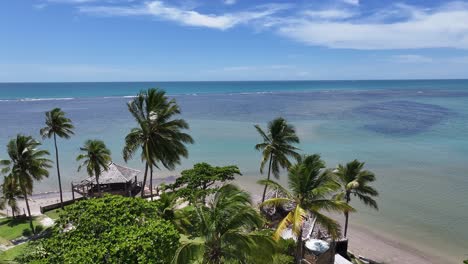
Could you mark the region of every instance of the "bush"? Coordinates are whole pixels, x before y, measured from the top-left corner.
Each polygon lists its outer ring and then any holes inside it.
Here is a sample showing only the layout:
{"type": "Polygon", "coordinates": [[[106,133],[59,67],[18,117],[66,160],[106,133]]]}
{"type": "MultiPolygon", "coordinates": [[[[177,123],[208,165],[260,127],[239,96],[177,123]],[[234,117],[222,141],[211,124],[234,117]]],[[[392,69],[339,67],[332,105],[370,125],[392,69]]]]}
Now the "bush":
{"type": "Polygon", "coordinates": [[[33,233],[31,229],[27,228],[26,228],[22,231],[22,235],[25,237],[28,237],[32,236],[33,233]]]}
{"type": "Polygon", "coordinates": [[[179,245],[179,233],[171,223],[158,217],[159,206],[158,202],[149,202],[140,198],[133,198],[107,195],[102,198],[84,200],[67,207],[60,216],[49,237],[39,241],[39,245],[35,247],[40,254],[35,254],[23,262],[41,261],[45,263],[162,263],[169,263],[179,245]]]}
{"type": "Polygon", "coordinates": [[[36,225],[35,228],[36,234],[37,234],[43,231],[44,229],[45,228],[41,225],[36,225]]]}

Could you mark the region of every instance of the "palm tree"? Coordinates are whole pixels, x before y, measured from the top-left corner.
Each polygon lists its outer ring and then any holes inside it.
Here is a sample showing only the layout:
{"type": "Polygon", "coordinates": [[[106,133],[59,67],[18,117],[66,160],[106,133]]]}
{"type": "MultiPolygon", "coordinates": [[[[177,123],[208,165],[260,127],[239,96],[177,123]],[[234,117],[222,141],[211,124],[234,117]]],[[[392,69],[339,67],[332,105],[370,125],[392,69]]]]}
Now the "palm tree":
{"type": "Polygon", "coordinates": [[[78,169],[79,172],[85,166],[87,172],[90,177],[95,176],[99,196],[101,196],[101,191],[99,181],[99,177],[102,171],[107,171],[109,165],[111,161],[111,152],[106,146],[104,142],[100,140],[87,140],[84,145],[80,149],[83,153],[77,156],[76,160],[82,162],[78,169]]]}
{"type": "MultiPolygon", "coordinates": [[[[367,170],[363,170],[365,163],[355,160],[348,163],[344,166],[340,164],[335,172],[342,187],[343,193],[347,204],[349,204],[351,200],[351,194],[357,197],[366,205],[377,210],[378,210],[378,206],[376,201],[372,197],[378,196],[378,192],[372,187],[367,184],[375,181],[375,174],[367,170]]],[[[349,212],[345,212],[345,224],[344,235],[346,238],[347,235],[349,212]]]]}
{"type": "MultiPolygon", "coordinates": [[[[262,158],[260,167],[260,171],[263,175],[264,166],[269,162],[267,180],[270,180],[270,175],[272,172],[276,179],[279,179],[280,168],[288,168],[292,164],[289,160],[290,157],[297,159],[301,156],[296,151],[299,149],[292,145],[299,143],[299,139],[293,126],[287,123],[287,121],[280,117],[269,122],[267,132],[263,131],[259,125],[255,125],[257,132],[261,135],[263,142],[256,145],[254,149],[262,151],[262,158]]],[[[262,197],[262,203],[265,199],[267,186],[265,186],[262,197]]]]}
{"type": "MultiPolygon", "coordinates": [[[[153,167],[159,168],[158,163],[160,163],[169,170],[173,170],[177,164],[180,164],[181,157],[188,157],[188,151],[185,144],[191,144],[194,142],[191,136],[181,131],[190,128],[185,120],[174,118],[175,116],[180,114],[180,109],[175,100],[170,100],[165,94],[163,90],[153,88],[146,91],[142,91],[135,99],[128,103],[128,108],[138,125],[138,127],[132,129],[125,139],[125,146],[123,150],[123,156],[125,161],[130,160],[137,150],[141,147],[141,160],[145,162],[145,170],[143,183],[146,184],[148,172],[150,169],[150,185],[151,197],[153,197],[152,178],[153,167]]],[[[144,187],[141,194],[144,195],[144,187]]]]}
{"type": "Polygon", "coordinates": [[[284,219],[279,224],[273,236],[274,240],[278,240],[285,229],[292,227],[292,231],[297,239],[296,259],[299,263],[302,258],[302,247],[303,225],[306,220],[310,221],[312,230],[317,222],[327,229],[330,235],[335,238],[339,236],[340,232],[340,226],[336,221],[323,214],[322,211],[337,212],[349,211],[354,210],[339,197],[332,197],[333,193],[338,190],[340,186],[338,182],[334,180],[333,176],[330,170],[325,170],[325,164],[321,159],[319,155],[315,154],[298,159],[297,163],[289,168],[288,180],[290,191],[273,181],[269,180],[261,180],[259,183],[280,192],[283,197],[269,199],[263,202],[260,206],[280,206],[292,208],[284,219]]]}
{"type": "Polygon", "coordinates": [[[33,190],[33,184],[34,180],[40,180],[49,175],[48,168],[51,168],[51,160],[45,157],[49,155],[49,152],[45,150],[41,150],[37,149],[41,144],[30,136],[26,136],[18,134],[14,139],[10,140],[7,146],[7,151],[10,158],[9,160],[4,160],[0,161],[0,164],[4,166],[2,170],[3,173],[9,173],[14,177],[16,182],[19,184],[23,197],[24,197],[30,221],[30,226],[33,233],[35,232],[28,200],[28,194],[31,194],[33,190]]]}
{"type": "Polygon", "coordinates": [[[271,260],[275,249],[273,241],[270,236],[253,232],[262,226],[263,220],[257,211],[251,206],[251,202],[249,194],[233,185],[229,184],[220,188],[215,194],[211,202],[207,205],[200,203],[195,206],[197,214],[196,232],[201,235],[193,239],[182,242],[173,259],[173,263],[207,263],[214,264],[223,263],[236,260],[240,263],[259,263],[258,260],[262,263],[266,263],[271,260]]]}
{"type": "Polygon", "coordinates": [[[14,219],[15,215],[15,214],[19,213],[19,209],[17,203],[17,198],[22,198],[22,192],[20,187],[18,184],[17,179],[14,178],[12,174],[8,175],[10,176],[5,176],[4,179],[3,183],[1,187],[2,191],[2,197],[0,197],[0,209],[4,209],[6,204],[11,208],[12,212],[12,216],[14,219]]]}
{"type": "Polygon", "coordinates": [[[75,133],[73,131],[74,127],[72,124],[71,120],[65,117],[65,113],[59,108],[55,108],[50,111],[45,113],[46,117],[45,122],[46,126],[40,130],[40,134],[44,139],[53,137],[54,141],[56,161],[56,166],[57,170],[58,180],[60,195],[61,208],[63,209],[63,196],[60,173],[59,164],[58,150],[56,137],[68,139],[75,133]]]}

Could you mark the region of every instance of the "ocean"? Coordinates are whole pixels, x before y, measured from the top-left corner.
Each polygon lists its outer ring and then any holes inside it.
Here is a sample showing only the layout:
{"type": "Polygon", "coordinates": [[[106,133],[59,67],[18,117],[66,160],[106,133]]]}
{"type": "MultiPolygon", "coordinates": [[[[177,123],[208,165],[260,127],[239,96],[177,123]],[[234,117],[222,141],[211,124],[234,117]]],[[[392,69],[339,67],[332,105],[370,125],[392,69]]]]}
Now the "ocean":
{"type": "MultiPolygon", "coordinates": [[[[253,127],[256,123],[265,126],[268,121],[278,116],[286,117],[296,128],[301,139],[301,153],[320,153],[329,167],[356,159],[366,162],[366,168],[377,174],[376,188],[381,192],[378,200],[380,211],[372,211],[357,203],[352,204],[359,210],[350,217],[351,223],[388,234],[431,252],[453,256],[459,260],[468,257],[468,80],[401,80],[396,81],[318,81],[250,82],[145,82],[111,83],[0,83],[0,158],[6,158],[6,142],[18,133],[31,135],[40,140],[39,131],[44,122],[44,112],[56,107],[62,108],[74,122],[76,135],[69,140],[58,140],[64,189],[70,189],[70,182],[82,180],[86,175],[76,172],[78,164],[74,161],[85,139],[103,139],[110,149],[115,162],[123,164],[122,153],[124,137],[135,124],[127,110],[126,103],[143,88],[158,87],[163,89],[181,105],[183,117],[189,122],[196,143],[189,147],[190,155],[175,171],[158,171],[157,177],[176,175],[182,170],[203,161],[218,165],[239,165],[244,178],[251,180],[259,178],[260,155],[253,146],[261,140],[253,127]]],[[[55,170],[51,170],[49,178],[35,185],[35,193],[58,190],[55,170]]],[[[138,157],[128,163],[131,168],[143,169],[138,157]]],[[[53,140],[45,139],[42,146],[53,153],[53,140]]],[[[286,184],[286,175],[282,173],[281,181],[286,184]]]]}

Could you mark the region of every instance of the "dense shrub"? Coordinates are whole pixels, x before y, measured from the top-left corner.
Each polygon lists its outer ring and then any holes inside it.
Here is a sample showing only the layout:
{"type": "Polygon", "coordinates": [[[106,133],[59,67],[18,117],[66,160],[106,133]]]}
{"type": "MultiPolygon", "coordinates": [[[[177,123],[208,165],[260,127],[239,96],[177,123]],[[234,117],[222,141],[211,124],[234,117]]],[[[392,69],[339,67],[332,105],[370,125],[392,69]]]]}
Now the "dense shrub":
{"type": "Polygon", "coordinates": [[[107,195],[102,198],[85,200],[67,207],[58,220],[49,237],[41,240],[35,248],[41,254],[33,254],[30,258],[23,259],[23,262],[41,261],[45,263],[162,263],[169,263],[179,244],[179,233],[171,223],[158,217],[159,203],[151,202],[138,198],[133,198],[107,195]]]}

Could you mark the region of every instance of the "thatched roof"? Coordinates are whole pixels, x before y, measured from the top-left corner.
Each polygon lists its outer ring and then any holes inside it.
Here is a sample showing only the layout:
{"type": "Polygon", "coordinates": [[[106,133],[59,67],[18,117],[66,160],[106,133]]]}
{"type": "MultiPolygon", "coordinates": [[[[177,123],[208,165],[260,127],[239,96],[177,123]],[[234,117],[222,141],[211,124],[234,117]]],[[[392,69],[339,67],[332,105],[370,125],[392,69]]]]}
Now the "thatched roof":
{"type": "MultiPolygon", "coordinates": [[[[99,182],[100,184],[123,183],[129,182],[133,180],[135,176],[137,176],[141,171],[118,165],[112,162],[111,161],[106,172],[104,169],[99,177],[99,182]]],[[[93,183],[97,182],[96,181],[94,176],[86,179],[82,182],[88,182],[93,183]]]]}

